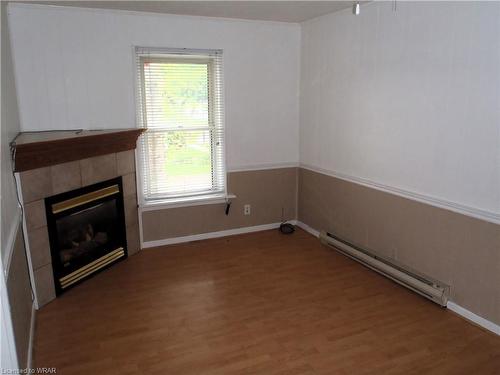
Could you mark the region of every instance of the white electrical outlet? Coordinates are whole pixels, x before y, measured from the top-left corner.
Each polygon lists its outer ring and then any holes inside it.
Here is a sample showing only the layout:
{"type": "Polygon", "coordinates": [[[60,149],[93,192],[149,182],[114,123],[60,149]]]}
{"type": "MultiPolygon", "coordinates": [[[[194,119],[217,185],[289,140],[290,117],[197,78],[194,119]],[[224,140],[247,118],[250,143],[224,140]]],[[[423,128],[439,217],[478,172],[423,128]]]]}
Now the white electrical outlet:
{"type": "Polygon", "coordinates": [[[244,207],[244,215],[250,215],[251,213],[251,205],[249,204],[245,204],[244,207]]]}

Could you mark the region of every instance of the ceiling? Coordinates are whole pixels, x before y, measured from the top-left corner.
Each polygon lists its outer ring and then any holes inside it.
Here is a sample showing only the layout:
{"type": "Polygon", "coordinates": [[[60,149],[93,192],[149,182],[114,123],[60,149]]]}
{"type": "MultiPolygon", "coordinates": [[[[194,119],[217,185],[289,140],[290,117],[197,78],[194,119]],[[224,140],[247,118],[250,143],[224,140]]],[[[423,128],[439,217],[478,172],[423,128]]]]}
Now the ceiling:
{"type": "Polygon", "coordinates": [[[66,6],[70,6],[90,8],[111,9],[186,15],[245,19],[288,22],[301,22],[329,13],[352,7],[354,1],[21,1],[19,2],[66,6]]]}

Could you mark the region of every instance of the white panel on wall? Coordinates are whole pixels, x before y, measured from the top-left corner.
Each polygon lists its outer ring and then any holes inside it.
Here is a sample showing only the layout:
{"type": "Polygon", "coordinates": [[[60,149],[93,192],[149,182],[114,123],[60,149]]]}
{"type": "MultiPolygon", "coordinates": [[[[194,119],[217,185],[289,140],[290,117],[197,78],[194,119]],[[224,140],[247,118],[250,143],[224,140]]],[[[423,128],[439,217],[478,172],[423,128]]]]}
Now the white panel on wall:
{"type": "Polygon", "coordinates": [[[2,3],[1,8],[1,103],[1,130],[0,134],[1,144],[1,170],[0,179],[1,183],[0,204],[1,208],[0,255],[5,265],[9,264],[11,252],[13,237],[17,229],[20,210],[18,204],[13,173],[12,170],[10,143],[20,131],[20,124],[15,81],[13,73],[12,55],[9,36],[9,30],[7,22],[6,8],[6,4],[2,3]]]}
{"type": "Polygon", "coordinates": [[[354,16],[348,9],[303,23],[302,28],[300,159],[303,165],[365,180],[496,214],[500,212],[500,3],[476,2],[398,2],[397,11],[393,12],[391,1],[362,5],[360,16],[354,16]]]}
{"type": "Polygon", "coordinates": [[[133,52],[133,45],[146,46],[218,49],[224,49],[227,143],[228,168],[298,162],[298,97],[300,64],[300,25],[294,24],[178,16],[18,4],[9,5],[22,130],[127,128],[136,126],[135,118],[133,52]]]}

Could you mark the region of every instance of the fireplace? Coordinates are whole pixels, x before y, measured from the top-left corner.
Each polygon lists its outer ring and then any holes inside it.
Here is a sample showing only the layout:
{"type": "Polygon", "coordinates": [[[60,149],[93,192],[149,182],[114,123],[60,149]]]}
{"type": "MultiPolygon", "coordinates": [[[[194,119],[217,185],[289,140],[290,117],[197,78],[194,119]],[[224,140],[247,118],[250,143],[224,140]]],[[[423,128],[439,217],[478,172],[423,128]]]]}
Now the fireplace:
{"type": "Polygon", "coordinates": [[[56,294],[58,295],[105,268],[127,257],[127,246],[126,241],[122,177],[113,179],[46,198],[45,203],[50,246],[56,294]]]}

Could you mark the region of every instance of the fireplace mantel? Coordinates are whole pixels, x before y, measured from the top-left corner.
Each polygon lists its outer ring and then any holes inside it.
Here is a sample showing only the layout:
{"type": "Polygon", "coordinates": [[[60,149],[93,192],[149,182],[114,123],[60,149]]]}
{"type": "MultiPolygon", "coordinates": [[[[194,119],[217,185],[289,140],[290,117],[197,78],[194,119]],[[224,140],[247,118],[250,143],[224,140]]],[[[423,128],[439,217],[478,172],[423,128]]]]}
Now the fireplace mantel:
{"type": "Polygon", "coordinates": [[[92,157],[135,149],[137,138],[145,129],[135,129],[106,130],[90,131],[66,131],[24,132],[20,133],[13,144],[14,152],[15,150],[14,167],[15,172],[25,171],[92,157]]]}

